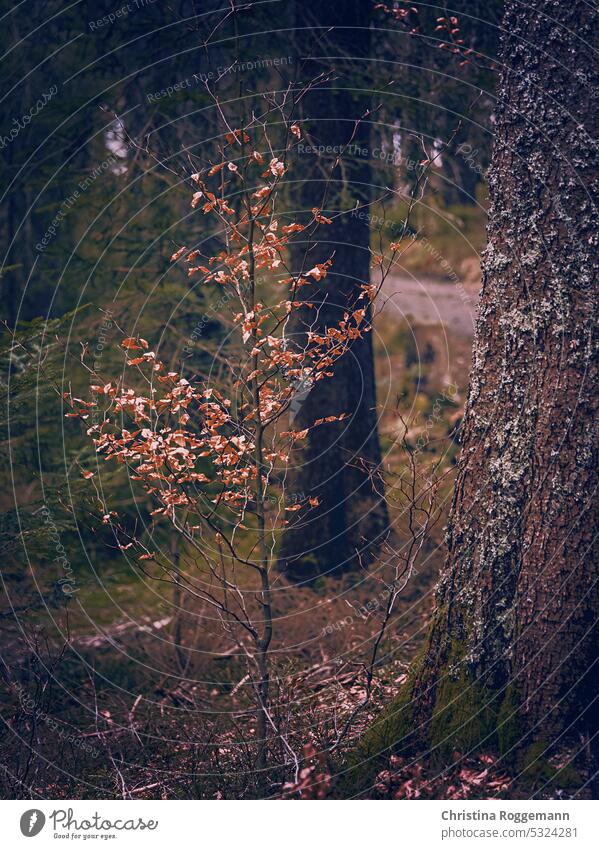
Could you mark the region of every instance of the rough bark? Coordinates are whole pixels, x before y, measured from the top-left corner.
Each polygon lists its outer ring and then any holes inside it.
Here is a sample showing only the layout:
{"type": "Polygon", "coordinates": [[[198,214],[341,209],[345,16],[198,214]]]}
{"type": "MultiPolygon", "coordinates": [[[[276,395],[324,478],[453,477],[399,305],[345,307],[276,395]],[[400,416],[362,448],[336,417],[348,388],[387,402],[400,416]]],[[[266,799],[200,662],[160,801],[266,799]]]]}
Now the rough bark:
{"type": "Polygon", "coordinates": [[[438,735],[464,737],[474,744],[476,735],[498,733],[507,748],[525,737],[554,739],[574,722],[597,722],[586,711],[595,695],[588,674],[596,655],[599,560],[596,547],[598,446],[596,428],[598,367],[596,309],[599,287],[597,189],[598,172],[597,115],[592,95],[597,92],[596,51],[599,46],[592,12],[583,0],[566,5],[547,0],[530,8],[510,1],[506,11],[505,66],[496,116],[497,131],[490,173],[491,207],[482,294],[460,464],[448,534],[448,559],[438,592],[438,611],[414,695],[432,718],[438,735]],[[464,685],[471,690],[471,711],[465,709],[464,685]],[[581,74],[593,75],[584,85],[581,74]]]}
{"type": "Polygon", "coordinates": [[[425,653],[413,673],[408,686],[361,750],[362,761],[380,749],[418,738],[437,756],[495,746],[507,757],[537,750],[547,752],[576,732],[590,736],[597,731],[597,628],[599,574],[597,496],[599,453],[597,430],[599,364],[596,315],[599,292],[599,216],[597,211],[599,171],[597,96],[599,89],[596,55],[599,44],[595,14],[586,2],[545,0],[527,6],[508,0],[506,11],[502,74],[496,116],[496,135],[490,171],[491,207],[480,309],[454,502],[447,534],[448,556],[437,593],[437,608],[425,653]]]}
{"type": "MultiPolygon", "coordinates": [[[[338,323],[349,306],[358,304],[359,286],[370,279],[369,225],[366,218],[350,214],[357,201],[363,205],[370,198],[372,180],[368,117],[356,124],[369,108],[368,79],[367,57],[369,53],[370,0],[347,0],[334,4],[297,4],[297,65],[304,83],[333,68],[332,78],[307,95],[301,102],[307,145],[331,146],[330,152],[300,154],[293,173],[298,185],[292,201],[302,213],[322,206],[335,217],[332,225],[322,225],[315,244],[297,243],[290,254],[294,271],[306,270],[334,254],[333,269],[324,282],[300,289],[303,299],[318,306],[318,319],[314,327],[319,333],[338,323]],[[340,164],[333,165],[341,148],[353,146],[340,157],[340,164]]],[[[366,334],[336,363],[334,377],[308,387],[300,387],[292,406],[293,426],[299,430],[310,426],[317,419],[346,412],[351,418],[315,428],[296,457],[286,488],[292,499],[299,493],[318,497],[321,505],[311,511],[309,518],[284,532],[279,559],[288,576],[295,580],[309,580],[326,573],[347,569],[368,561],[387,526],[386,507],[369,474],[380,465],[372,342],[371,334],[366,334]]],[[[299,343],[314,320],[314,309],[297,311],[288,329],[289,338],[299,343]]]]}

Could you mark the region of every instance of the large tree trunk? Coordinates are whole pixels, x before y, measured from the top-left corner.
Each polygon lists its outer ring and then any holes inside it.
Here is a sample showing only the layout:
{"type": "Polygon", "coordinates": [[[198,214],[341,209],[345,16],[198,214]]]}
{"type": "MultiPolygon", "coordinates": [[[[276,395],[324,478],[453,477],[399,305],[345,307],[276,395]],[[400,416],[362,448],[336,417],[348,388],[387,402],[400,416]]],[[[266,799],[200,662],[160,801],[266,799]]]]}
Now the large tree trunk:
{"type": "MultiPolygon", "coordinates": [[[[363,206],[371,197],[370,117],[356,124],[369,108],[368,81],[369,30],[370,0],[345,0],[335,4],[297,4],[297,48],[301,79],[304,83],[334,68],[333,76],[301,101],[307,146],[325,146],[323,153],[300,153],[293,174],[297,184],[293,205],[310,216],[315,206],[334,216],[334,223],[320,227],[315,245],[298,242],[290,252],[294,271],[306,270],[334,254],[332,271],[322,283],[302,288],[302,299],[319,306],[318,319],[313,329],[322,332],[341,321],[344,313],[352,304],[356,308],[361,285],[370,279],[369,227],[363,206]],[[362,215],[350,214],[356,203],[362,204],[362,215]],[[334,165],[341,148],[346,146],[340,164],[334,165]],[[311,55],[333,59],[310,59],[311,55]]],[[[293,500],[298,493],[318,497],[321,506],[312,510],[308,518],[284,532],[279,560],[290,578],[308,581],[319,575],[367,563],[387,527],[386,505],[370,475],[380,464],[371,333],[364,334],[336,364],[334,377],[307,387],[300,387],[291,408],[294,429],[304,429],[320,418],[347,412],[351,417],[341,422],[324,424],[311,432],[297,457],[286,487],[293,500]]],[[[300,343],[307,328],[313,325],[315,309],[297,310],[286,335],[300,343]]]]}
{"type": "Polygon", "coordinates": [[[584,0],[566,3],[543,0],[528,6],[509,0],[506,10],[502,74],[490,175],[491,205],[480,312],[474,345],[470,389],[462,436],[462,449],[447,540],[448,556],[438,589],[437,608],[425,653],[400,698],[361,748],[361,759],[387,747],[419,739],[437,756],[495,746],[504,756],[546,751],[575,733],[597,732],[597,629],[599,577],[597,495],[599,452],[596,426],[599,403],[596,309],[599,296],[598,119],[595,100],[599,86],[595,51],[599,48],[595,14],[584,0]]]}
{"type": "Polygon", "coordinates": [[[596,309],[599,287],[597,190],[599,121],[592,97],[599,85],[594,49],[599,48],[595,17],[585,0],[565,4],[546,0],[528,7],[509,1],[506,10],[505,66],[496,115],[496,137],[490,175],[491,206],[483,284],[461,458],[448,537],[448,559],[438,592],[438,607],[426,655],[412,694],[431,724],[430,743],[456,749],[497,740],[505,751],[527,739],[554,740],[573,724],[597,725],[590,706],[598,691],[589,674],[597,653],[598,576],[596,495],[599,459],[596,423],[599,404],[596,309]]]}

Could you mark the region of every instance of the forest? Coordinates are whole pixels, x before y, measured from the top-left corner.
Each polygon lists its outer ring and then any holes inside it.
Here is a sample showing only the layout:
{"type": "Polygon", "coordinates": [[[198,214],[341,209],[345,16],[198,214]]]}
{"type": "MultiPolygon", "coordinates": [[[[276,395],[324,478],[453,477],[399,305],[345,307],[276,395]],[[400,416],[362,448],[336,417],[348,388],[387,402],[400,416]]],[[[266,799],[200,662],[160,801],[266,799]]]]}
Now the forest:
{"type": "Polygon", "coordinates": [[[99,0],[92,2],[2,3],[0,427],[0,575],[0,798],[8,800],[590,800],[599,796],[598,306],[599,302],[599,25],[597,9],[585,0],[454,0],[449,5],[366,0],[99,0]]]}

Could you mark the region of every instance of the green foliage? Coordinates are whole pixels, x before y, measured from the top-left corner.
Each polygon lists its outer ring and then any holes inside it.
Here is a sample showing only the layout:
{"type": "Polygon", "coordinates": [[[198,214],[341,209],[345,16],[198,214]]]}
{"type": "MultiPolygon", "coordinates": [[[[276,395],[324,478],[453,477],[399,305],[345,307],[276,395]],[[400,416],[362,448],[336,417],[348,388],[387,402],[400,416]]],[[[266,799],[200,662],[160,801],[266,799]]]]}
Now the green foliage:
{"type": "MultiPolygon", "coordinates": [[[[65,571],[55,567],[54,560],[59,556],[64,568],[69,561],[67,549],[76,531],[76,521],[63,502],[61,494],[64,482],[63,460],[56,434],[56,421],[62,422],[62,401],[59,390],[63,352],[56,337],[74,316],[68,315],[63,318],[47,321],[39,319],[20,326],[14,333],[5,331],[0,337],[0,440],[3,448],[0,469],[2,496],[0,503],[0,546],[3,556],[3,576],[16,583],[12,604],[18,609],[38,608],[46,603],[65,604],[69,596],[63,590],[65,571]]],[[[72,495],[77,497],[85,487],[77,480],[72,495]]]]}

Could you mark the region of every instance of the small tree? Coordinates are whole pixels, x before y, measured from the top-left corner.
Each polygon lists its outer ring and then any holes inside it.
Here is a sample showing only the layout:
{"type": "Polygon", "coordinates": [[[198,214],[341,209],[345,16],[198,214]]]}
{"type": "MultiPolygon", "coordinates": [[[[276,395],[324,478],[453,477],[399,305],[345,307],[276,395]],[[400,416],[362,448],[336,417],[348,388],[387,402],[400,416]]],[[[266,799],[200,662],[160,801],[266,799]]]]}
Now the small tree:
{"type": "Polygon", "coordinates": [[[132,480],[152,498],[154,522],[169,522],[184,542],[176,571],[166,554],[154,550],[147,537],[130,528],[103,500],[104,521],[113,527],[122,549],[136,551],[144,569],[153,563],[161,569],[160,578],[175,581],[216,610],[225,631],[244,654],[255,699],[257,723],[257,768],[266,769],[268,737],[276,729],[269,707],[271,669],[269,655],[273,634],[272,578],[277,534],[290,523],[289,515],[309,513],[319,502],[307,492],[284,498],[291,449],[315,428],[325,428],[347,414],[321,417],[299,432],[284,424],[299,387],[331,378],[335,364],[352,342],[371,330],[365,314],[379,287],[363,282],[356,302],[350,305],[340,321],[320,333],[311,331],[299,342],[285,335],[293,311],[310,308],[297,294],[311,280],[324,281],[334,260],[332,256],[303,274],[289,274],[286,259],[289,242],[295,233],[309,234],[331,222],[316,207],[308,224],[285,223],[277,203],[292,149],[301,136],[299,125],[286,120],[283,147],[276,152],[270,143],[268,122],[254,119],[242,129],[228,129],[220,148],[220,161],[190,177],[195,186],[191,206],[219,220],[221,251],[206,258],[198,249],[179,248],[171,259],[187,263],[189,277],[201,276],[203,285],[221,287],[236,306],[232,334],[238,344],[238,355],[227,354],[229,378],[218,388],[210,381],[168,370],[146,340],[131,335],[123,339],[127,368],[137,371],[137,385],[126,379],[94,383],[91,402],[67,396],[73,408],[67,416],[94,417],[88,431],[99,455],[125,465],[132,480]]]}

